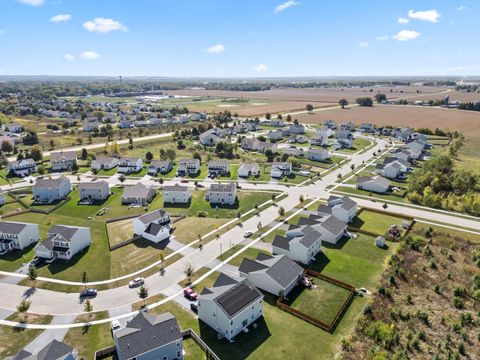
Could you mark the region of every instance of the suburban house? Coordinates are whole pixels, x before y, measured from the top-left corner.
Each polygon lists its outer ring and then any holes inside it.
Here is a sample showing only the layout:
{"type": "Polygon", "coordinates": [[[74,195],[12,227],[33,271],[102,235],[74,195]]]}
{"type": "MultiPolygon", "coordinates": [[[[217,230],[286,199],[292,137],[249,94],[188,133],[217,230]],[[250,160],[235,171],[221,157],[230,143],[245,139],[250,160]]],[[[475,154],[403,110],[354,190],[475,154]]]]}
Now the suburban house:
{"type": "Polygon", "coordinates": [[[331,129],[335,129],[337,126],[336,122],[333,120],[327,120],[325,121],[324,121],[323,125],[327,128],[331,129]]]}
{"type": "Polygon", "coordinates": [[[386,164],[377,164],[376,168],[376,172],[381,175],[385,177],[390,179],[394,179],[398,177],[403,173],[402,168],[403,170],[403,166],[397,161],[393,161],[386,164]]]}
{"type": "Polygon", "coordinates": [[[336,216],[331,215],[317,224],[312,226],[312,228],[319,232],[322,236],[321,235],[321,240],[332,244],[336,244],[345,234],[347,229],[347,223],[340,220],[335,217],[336,216]]]}
{"type": "Polygon", "coordinates": [[[38,179],[32,188],[33,196],[35,202],[42,203],[50,203],[54,201],[65,199],[71,190],[71,184],[69,179],[65,176],[61,176],[55,179],[38,179]]]}
{"type": "Polygon", "coordinates": [[[321,129],[322,130],[317,130],[315,134],[311,137],[310,143],[311,145],[322,146],[327,146],[328,144],[328,136],[329,138],[328,132],[327,130],[321,129]]]}
{"type": "Polygon", "coordinates": [[[236,200],[237,191],[235,182],[229,182],[226,183],[211,184],[209,189],[205,195],[207,201],[212,204],[222,204],[233,205],[236,200]]]}
{"type": "Polygon", "coordinates": [[[46,240],[39,244],[35,249],[36,256],[47,259],[57,259],[70,260],[73,256],[87,248],[92,243],[90,228],[86,227],[81,227],[62,225],[54,225],[49,229],[46,240]]]}
{"type": "Polygon", "coordinates": [[[199,139],[200,143],[205,146],[213,146],[217,144],[219,142],[223,141],[220,130],[216,128],[212,128],[200,134],[199,139]]]}
{"type": "Polygon", "coordinates": [[[114,168],[118,166],[119,161],[116,157],[112,157],[100,156],[102,157],[98,157],[91,162],[91,169],[94,170],[98,171],[103,170],[109,170],[114,168]]]}
{"type": "Polygon", "coordinates": [[[37,354],[33,354],[23,349],[19,352],[14,355],[10,357],[6,357],[5,360],[77,360],[77,353],[75,349],[64,343],[54,339],[41,349],[39,351],[37,354]]]}
{"type": "Polygon", "coordinates": [[[292,163],[290,162],[274,162],[272,163],[271,172],[271,177],[276,178],[281,178],[285,176],[290,176],[292,172],[292,163]]]}
{"type": "Polygon", "coordinates": [[[393,162],[397,163],[401,165],[400,171],[403,173],[409,172],[412,171],[412,166],[410,162],[398,158],[392,157],[385,157],[383,161],[383,165],[385,166],[390,163],[393,162]]]}
{"type": "Polygon", "coordinates": [[[155,243],[158,243],[169,238],[170,236],[170,225],[171,221],[169,213],[163,209],[159,209],[154,211],[138,217],[133,219],[133,230],[135,235],[140,236],[155,243]]]}
{"type": "Polygon", "coordinates": [[[346,122],[348,123],[344,123],[340,125],[340,129],[344,130],[353,131],[355,130],[355,124],[351,122],[346,122]]]}
{"type": "Polygon", "coordinates": [[[280,130],[276,130],[274,131],[269,131],[267,135],[268,139],[273,140],[281,140],[283,137],[283,132],[280,130]]]}
{"type": "Polygon", "coordinates": [[[387,193],[391,185],[389,180],[381,176],[370,177],[368,176],[358,176],[356,182],[356,188],[362,190],[379,193],[387,193]]]}
{"type": "Polygon", "coordinates": [[[342,149],[348,149],[352,148],[353,144],[352,139],[348,138],[339,138],[341,139],[336,139],[333,144],[333,146],[335,150],[342,149]]]}
{"type": "Polygon", "coordinates": [[[86,132],[91,132],[95,130],[96,129],[98,129],[100,124],[99,124],[98,120],[95,119],[94,121],[90,121],[87,119],[84,120],[83,127],[83,131],[86,132]]]}
{"type": "Polygon", "coordinates": [[[29,175],[36,172],[36,164],[34,160],[30,158],[26,159],[24,159],[16,161],[10,161],[8,164],[8,168],[10,173],[14,175],[22,177],[25,176],[29,175]]]}
{"type": "Polygon", "coordinates": [[[179,161],[179,163],[176,176],[180,176],[195,175],[200,171],[200,160],[198,159],[183,159],[179,161]]]}
{"type": "Polygon", "coordinates": [[[20,133],[22,132],[22,128],[21,124],[14,122],[10,122],[2,125],[2,130],[5,132],[16,133],[20,133]]]}
{"type": "Polygon", "coordinates": [[[368,133],[373,133],[375,130],[375,125],[371,123],[362,123],[359,127],[361,131],[368,133]]]}
{"type": "Polygon", "coordinates": [[[77,162],[77,155],[75,151],[62,151],[58,152],[54,152],[50,153],[50,160],[52,167],[52,171],[59,171],[70,170],[76,166],[77,162]]]}
{"type": "Polygon", "coordinates": [[[306,143],[310,140],[309,139],[307,136],[304,135],[294,134],[290,136],[288,140],[289,143],[297,143],[301,144],[306,143]]]}
{"type": "Polygon", "coordinates": [[[229,174],[229,164],[228,160],[212,160],[208,162],[208,174],[209,176],[213,175],[218,176],[228,176],[229,174]]]}
{"type": "Polygon", "coordinates": [[[93,203],[103,201],[107,199],[110,196],[109,185],[107,182],[102,180],[103,181],[97,181],[85,183],[85,182],[80,183],[79,186],[80,202],[86,202],[93,203]]]}
{"type": "Polygon", "coordinates": [[[152,160],[148,166],[147,169],[149,175],[164,174],[165,174],[171,171],[173,167],[173,165],[171,161],[158,160],[152,160]]]}
{"type": "Polygon", "coordinates": [[[337,140],[340,139],[351,139],[354,137],[349,129],[339,129],[335,131],[335,137],[337,140]]]}
{"type": "Polygon", "coordinates": [[[7,201],[5,197],[5,196],[4,192],[0,189],[0,205],[2,205],[6,203],[7,201]]]}
{"type": "Polygon", "coordinates": [[[132,128],[133,126],[133,120],[132,120],[125,116],[122,116],[118,124],[119,128],[124,129],[128,128],[132,128]]]}
{"type": "Polygon", "coordinates": [[[143,167],[143,160],[140,158],[134,158],[124,157],[119,160],[118,167],[117,171],[120,173],[137,173],[141,171],[143,167]]]}
{"type": "Polygon", "coordinates": [[[239,167],[238,172],[238,176],[241,177],[255,177],[259,175],[259,167],[258,163],[242,163],[239,167]]]}
{"type": "Polygon", "coordinates": [[[314,161],[323,161],[329,158],[329,154],[327,149],[319,148],[309,148],[307,151],[306,155],[307,159],[314,161]]]}
{"type": "Polygon", "coordinates": [[[272,153],[276,153],[278,147],[276,143],[264,142],[258,141],[257,139],[258,142],[256,151],[263,154],[267,151],[271,151],[272,153]]]}
{"type": "Polygon", "coordinates": [[[177,184],[171,186],[163,186],[163,198],[165,203],[171,203],[173,204],[178,203],[188,203],[191,199],[191,195],[189,187],[177,184]]]}
{"type": "Polygon", "coordinates": [[[394,132],[394,136],[400,140],[405,142],[410,139],[411,139],[412,134],[415,132],[413,129],[409,128],[400,128],[394,132]]]}
{"type": "Polygon", "coordinates": [[[289,127],[290,132],[293,134],[304,134],[305,132],[305,127],[301,124],[291,124],[289,127]]]}
{"type": "Polygon", "coordinates": [[[277,119],[279,118],[271,120],[271,126],[279,127],[283,127],[284,125],[284,121],[281,119],[277,119]]]}
{"type": "MultiPolygon", "coordinates": [[[[357,203],[348,197],[347,196],[341,197],[333,196],[333,195],[328,198],[328,207],[330,207],[332,215],[339,220],[343,222],[348,223],[353,220],[356,215],[358,210],[357,207],[357,203]]],[[[320,212],[322,204],[317,211],[320,212]]]]}
{"type": "Polygon", "coordinates": [[[412,160],[412,154],[405,148],[398,148],[391,151],[389,152],[391,153],[393,157],[395,157],[404,161],[408,161],[408,162],[412,160]]]}
{"type": "Polygon", "coordinates": [[[139,181],[136,185],[130,186],[125,187],[122,196],[122,204],[145,205],[151,201],[156,195],[156,190],[152,187],[146,186],[139,181]]]}
{"type": "Polygon", "coordinates": [[[286,255],[295,261],[305,264],[307,264],[314,260],[321,248],[321,234],[312,228],[311,227],[307,227],[303,230],[304,236],[290,238],[276,235],[272,243],[272,255],[286,255]]]}
{"type": "Polygon", "coordinates": [[[255,261],[247,258],[243,259],[239,267],[240,276],[248,279],[254,286],[277,296],[287,296],[290,291],[296,286],[303,276],[304,269],[300,266],[287,255],[277,255],[271,256],[261,253],[259,253],[255,261]]]}
{"type": "Polygon", "coordinates": [[[243,138],[241,144],[242,149],[248,151],[254,151],[262,153],[264,153],[268,150],[272,151],[272,153],[278,152],[277,151],[277,145],[276,143],[264,142],[257,140],[259,139],[251,138],[243,138]]]}
{"type": "Polygon", "coordinates": [[[38,224],[17,222],[0,221],[0,254],[4,254],[4,253],[18,249],[18,250],[22,250],[34,243],[38,241],[40,237],[39,232],[39,228],[38,224]]]}
{"type": "Polygon", "coordinates": [[[154,359],[183,360],[183,337],[176,319],[172,314],[168,312],[156,315],[141,311],[137,315],[127,322],[125,327],[117,330],[113,332],[117,360],[130,360],[134,359],[141,360],[154,359]]]}
{"type": "Polygon", "coordinates": [[[300,157],[304,155],[304,152],[302,148],[298,148],[294,146],[289,146],[291,147],[284,148],[283,151],[284,154],[288,154],[290,156],[300,157]]]}
{"type": "Polygon", "coordinates": [[[257,319],[263,315],[263,294],[246,279],[234,279],[222,273],[221,273],[211,288],[204,288],[198,298],[198,318],[218,333],[219,337],[223,337],[232,342],[236,335],[243,331],[247,331],[248,326],[255,322],[257,319]]]}

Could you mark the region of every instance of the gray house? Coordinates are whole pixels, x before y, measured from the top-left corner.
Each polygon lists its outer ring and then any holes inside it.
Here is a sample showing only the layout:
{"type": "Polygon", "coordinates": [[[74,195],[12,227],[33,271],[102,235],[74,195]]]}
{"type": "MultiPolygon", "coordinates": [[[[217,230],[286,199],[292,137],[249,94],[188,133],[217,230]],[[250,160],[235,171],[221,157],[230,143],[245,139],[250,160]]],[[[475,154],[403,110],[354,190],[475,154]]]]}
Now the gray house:
{"type": "Polygon", "coordinates": [[[157,160],[152,160],[148,166],[147,169],[149,175],[164,174],[165,174],[172,170],[173,166],[172,162],[171,161],[157,160]]]}
{"type": "Polygon", "coordinates": [[[357,189],[373,192],[380,193],[385,193],[390,189],[391,184],[389,180],[381,176],[370,177],[368,176],[359,176],[356,181],[356,185],[357,189]]]}
{"type": "Polygon", "coordinates": [[[198,159],[183,159],[179,161],[179,163],[176,176],[180,176],[195,175],[200,171],[200,160],[198,159]]]}
{"type": "Polygon", "coordinates": [[[86,201],[90,203],[94,203],[94,202],[106,200],[110,196],[109,188],[109,184],[105,181],[101,180],[103,181],[99,181],[87,183],[81,183],[79,186],[80,200],[81,202],[86,201]]]}
{"type": "Polygon", "coordinates": [[[39,240],[40,236],[39,233],[39,228],[38,224],[15,222],[0,221],[0,255],[16,249],[22,250],[39,240]]]}
{"type": "Polygon", "coordinates": [[[235,202],[237,193],[236,184],[232,182],[226,183],[211,184],[209,189],[206,194],[205,197],[208,202],[212,204],[222,204],[233,205],[235,202]]]}
{"type": "Polygon", "coordinates": [[[33,197],[35,202],[42,203],[50,203],[59,200],[65,199],[71,190],[71,184],[69,178],[62,176],[56,179],[38,179],[36,183],[32,186],[33,197]]]}
{"type": "Polygon", "coordinates": [[[228,176],[229,174],[229,162],[226,160],[212,160],[208,162],[208,174],[209,176],[213,175],[220,176],[228,176]]]}
{"type": "Polygon", "coordinates": [[[122,196],[122,204],[126,204],[145,205],[150,202],[156,196],[156,192],[154,188],[146,186],[140,182],[133,186],[125,187],[122,196]]]}
{"type": "Polygon", "coordinates": [[[71,170],[77,163],[77,155],[75,151],[61,151],[59,152],[54,152],[50,153],[50,160],[52,167],[52,171],[58,171],[71,170]]]}
{"type": "Polygon", "coordinates": [[[32,174],[32,173],[36,172],[36,164],[34,160],[30,158],[26,158],[28,159],[24,159],[16,161],[12,161],[8,163],[8,168],[10,172],[11,173],[17,176],[21,176],[21,177],[32,174]]]}
{"type": "Polygon", "coordinates": [[[50,342],[36,354],[33,354],[26,350],[22,350],[16,354],[10,357],[6,357],[5,360],[73,360],[77,359],[77,353],[75,349],[64,343],[54,339],[50,342]]]}
{"type": "Polygon", "coordinates": [[[149,360],[162,359],[169,360],[174,359],[183,360],[183,337],[176,319],[172,314],[168,312],[158,315],[149,314],[143,311],[136,315],[133,319],[127,322],[126,327],[115,331],[113,334],[117,356],[118,360],[149,360]]]}

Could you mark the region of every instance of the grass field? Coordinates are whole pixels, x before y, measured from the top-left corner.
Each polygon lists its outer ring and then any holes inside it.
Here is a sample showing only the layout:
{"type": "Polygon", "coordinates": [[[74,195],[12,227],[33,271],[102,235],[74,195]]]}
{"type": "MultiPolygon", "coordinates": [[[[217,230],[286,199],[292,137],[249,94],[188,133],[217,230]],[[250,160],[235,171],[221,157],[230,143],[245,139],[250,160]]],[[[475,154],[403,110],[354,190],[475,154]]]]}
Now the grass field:
{"type": "Polygon", "coordinates": [[[199,238],[199,234],[203,236],[204,235],[216,229],[228,221],[229,220],[221,218],[221,219],[206,217],[208,218],[191,217],[187,217],[173,224],[175,228],[173,235],[176,240],[182,243],[187,244],[199,238]]]}
{"type": "Polygon", "coordinates": [[[347,193],[354,195],[359,195],[369,197],[373,199],[382,200],[389,201],[387,200],[408,203],[410,201],[405,197],[401,196],[402,191],[384,194],[373,193],[366,191],[357,189],[353,187],[340,186],[334,190],[347,193]]]}
{"type": "Polygon", "coordinates": [[[382,214],[366,210],[362,210],[354,219],[352,225],[356,227],[366,231],[373,232],[379,235],[382,235],[386,233],[390,226],[395,224],[401,227],[403,220],[400,218],[385,214],[382,214]]]}
{"type": "Polygon", "coordinates": [[[314,318],[329,324],[334,320],[336,314],[351,293],[346,289],[329,282],[317,278],[313,278],[315,286],[309,289],[302,286],[298,286],[291,291],[288,295],[286,303],[290,306],[314,318]]]}

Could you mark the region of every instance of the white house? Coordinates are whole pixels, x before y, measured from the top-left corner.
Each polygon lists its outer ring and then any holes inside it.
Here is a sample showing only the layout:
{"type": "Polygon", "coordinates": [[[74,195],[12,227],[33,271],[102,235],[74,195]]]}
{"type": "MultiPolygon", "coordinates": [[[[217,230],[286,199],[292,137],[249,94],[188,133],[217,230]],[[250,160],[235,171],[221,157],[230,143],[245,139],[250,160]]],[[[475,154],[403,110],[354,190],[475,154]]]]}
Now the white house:
{"type": "Polygon", "coordinates": [[[157,315],[142,311],[126,323],[126,326],[113,332],[115,347],[118,360],[147,359],[183,360],[183,336],[175,317],[168,312],[157,315]]]}
{"type": "Polygon", "coordinates": [[[149,175],[164,174],[165,174],[172,170],[173,166],[172,162],[171,161],[157,160],[152,160],[148,166],[147,169],[149,175]]]}
{"type": "Polygon", "coordinates": [[[21,124],[14,122],[9,122],[7,123],[2,125],[2,130],[6,132],[15,133],[20,133],[22,132],[22,128],[21,124]]]}
{"type": "Polygon", "coordinates": [[[110,196],[109,185],[107,182],[102,180],[102,181],[87,182],[83,182],[79,184],[79,188],[80,200],[82,202],[87,202],[92,203],[106,200],[110,196]]]}
{"type": "Polygon", "coordinates": [[[38,224],[15,222],[0,221],[0,254],[15,250],[15,249],[22,250],[34,243],[38,241],[40,237],[39,232],[39,228],[38,224]]]}
{"type": "Polygon", "coordinates": [[[223,176],[228,176],[229,174],[229,164],[228,160],[212,160],[208,162],[208,173],[210,177],[210,175],[223,176]]]}
{"type": "Polygon", "coordinates": [[[318,129],[315,134],[312,136],[310,141],[311,145],[323,146],[327,146],[328,144],[328,140],[329,134],[327,130],[325,129],[318,129]]]}
{"type": "Polygon", "coordinates": [[[35,249],[36,256],[48,259],[58,259],[69,260],[78,253],[86,249],[91,243],[91,237],[90,228],[86,227],[81,227],[61,225],[54,225],[49,229],[46,240],[39,244],[35,249]]]}
{"type": "Polygon", "coordinates": [[[199,139],[200,143],[205,146],[213,146],[219,142],[223,141],[223,140],[220,136],[220,130],[216,128],[212,128],[200,134],[199,139]]]}
{"type": "Polygon", "coordinates": [[[304,155],[303,149],[302,148],[298,148],[294,146],[289,146],[291,147],[284,148],[283,151],[284,154],[288,154],[290,156],[300,157],[304,155]]]}
{"type": "Polygon", "coordinates": [[[273,162],[271,167],[271,171],[270,173],[272,178],[281,178],[285,176],[290,176],[292,172],[292,163],[290,162],[273,162]]]}
{"type": "Polygon", "coordinates": [[[11,174],[22,177],[25,176],[29,175],[36,172],[36,164],[34,160],[30,158],[26,159],[24,159],[16,161],[10,161],[8,164],[8,168],[11,174]]]}
{"type": "Polygon", "coordinates": [[[304,134],[305,132],[305,127],[301,124],[291,124],[289,127],[290,132],[294,134],[304,134]]]}
{"type": "Polygon", "coordinates": [[[321,247],[321,234],[309,226],[303,229],[304,236],[290,238],[277,235],[272,242],[272,255],[286,255],[295,261],[305,264],[310,263],[320,251],[321,247]]]}
{"type": "MultiPolygon", "coordinates": [[[[346,196],[342,197],[330,196],[328,199],[328,205],[331,209],[331,214],[336,218],[344,223],[348,223],[353,220],[356,215],[358,210],[357,207],[357,203],[348,197],[346,196]]],[[[320,206],[318,210],[320,213],[320,206]]]]}
{"type": "Polygon", "coordinates": [[[133,226],[134,234],[142,237],[155,243],[158,243],[169,238],[170,236],[170,224],[171,222],[169,213],[163,209],[159,209],[154,211],[138,217],[133,219],[133,226]]]}
{"type": "Polygon", "coordinates": [[[134,158],[124,157],[119,160],[118,166],[118,170],[116,170],[120,173],[137,173],[141,171],[143,167],[143,160],[140,158],[134,158]]]}
{"type": "Polygon", "coordinates": [[[239,167],[238,172],[238,176],[241,177],[255,177],[259,175],[259,167],[258,163],[242,163],[239,167]]]}
{"type": "Polygon", "coordinates": [[[54,152],[50,153],[50,160],[53,171],[58,171],[71,170],[77,163],[77,155],[75,151],[62,151],[58,152],[54,152]]]}
{"type": "Polygon", "coordinates": [[[306,155],[309,160],[316,161],[323,161],[329,158],[329,154],[327,149],[319,148],[309,148],[307,151],[306,155]]]}
{"type": "Polygon", "coordinates": [[[207,201],[212,204],[220,204],[233,205],[236,200],[237,191],[235,182],[229,182],[226,183],[211,184],[209,189],[205,195],[207,201]]]}
{"type": "Polygon", "coordinates": [[[33,196],[35,202],[42,203],[50,203],[54,201],[65,199],[71,190],[71,184],[69,179],[65,176],[61,176],[55,179],[38,179],[32,188],[33,196]]]}
{"type": "Polygon", "coordinates": [[[276,130],[274,131],[269,131],[267,135],[267,137],[271,140],[281,140],[283,137],[283,132],[280,130],[276,130]]]}
{"type": "Polygon", "coordinates": [[[272,119],[271,122],[271,126],[279,127],[283,127],[284,125],[284,121],[282,119],[278,119],[278,118],[276,119],[272,119]]]}
{"type": "Polygon", "coordinates": [[[337,219],[335,216],[332,215],[322,219],[322,221],[315,225],[312,225],[312,228],[319,232],[322,236],[321,235],[321,240],[328,243],[335,244],[345,235],[347,228],[347,223],[337,219]]]}
{"type": "Polygon", "coordinates": [[[146,186],[139,181],[136,185],[130,186],[125,187],[122,196],[122,204],[146,205],[148,203],[156,196],[156,190],[152,187],[146,186]]]}
{"type": "Polygon", "coordinates": [[[247,258],[243,259],[239,267],[240,276],[248,279],[254,286],[277,296],[281,295],[286,296],[298,283],[302,278],[304,269],[286,255],[280,255],[270,256],[260,253],[254,261],[247,258]]]}
{"type": "Polygon", "coordinates": [[[97,120],[93,121],[89,121],[88,119],[85,119],[83,125],[83,131],[87,132],[91,132],[95,130],[93,129],[98,129],[100,124],[99,123],[97,120]]]}
{"type": "Polygon", "coordinates": [[[100,156],[102,157],[98,157],[91,162],[91,169],[94,170],[100,171],[101,170],[109,170],[114,168],[118,165],[119,161],[116,157],[112,157],[100,156]]]}
{"type": "Polygon", "coordinates": [[[195,175],[200,171],[200,160],[198,159],[183,159],[179,161],[179,163],[176,176],[180,176],[195,175]]]}
{"type": "Polygon", "coordinates": [[[357,189],[373,192],[380,193],[387,193],[391,185],[389,180],[381,176],[370,177],[368,176],[359,176],[356,181],[356,185],[357,189]]]}
{"type": "Polygon", "coordinates": [[[222,273],[221,273],[215,282],[212,287],[204,289],[198,297],[198,317],[205,323],[218,333],[219,337],[223,337],[232,342],[236,335],[243,331],[246,332],[248,327],[263,315],[263,294],[246,279],[234,279],[222,273]]]}
{"type": "Polygon", "coordinates": [[[188,203],[191,198],[191,194],[190,190],[188,186],[184,186],[177,184],[171,186],[163,186],[163,198],[165,203],[188,203]]]}
{"type": "Polygon", "coordinates": [[[327,128],[331,129],[335,129],[337,126],[336,122],[333,120],[327,120],[325,121],[324,121],[323,125],[327,128]]]}
{"type": "Polygon", "coordinates": [[[394,179],[398,177],[402,174],[402,168],[403,168],[401,164],[395,161],[385,164],[383,164],[381,171],[381,175],[385,177],[390,179],[394,179]]]}

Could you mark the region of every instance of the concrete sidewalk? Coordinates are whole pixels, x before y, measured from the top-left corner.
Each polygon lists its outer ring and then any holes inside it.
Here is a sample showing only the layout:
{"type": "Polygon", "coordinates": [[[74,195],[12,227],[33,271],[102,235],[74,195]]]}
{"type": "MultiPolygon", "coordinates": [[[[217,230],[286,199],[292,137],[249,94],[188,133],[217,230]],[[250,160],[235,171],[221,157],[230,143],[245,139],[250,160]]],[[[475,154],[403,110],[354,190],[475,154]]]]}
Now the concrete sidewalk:
{"type": "MultiPolygon", "coordinates": [[[[33,354],[36,354],[42,349],[50,342],[54,339],[58,341],[63,341],[64,338],[68,331],[68,329],[49,329],[45,330],[23,349],[33,354]]],[[[75,315],[58,315],[53,318],[51,325],[68,324],[73,322],[76,317],[75,315]]]]}

